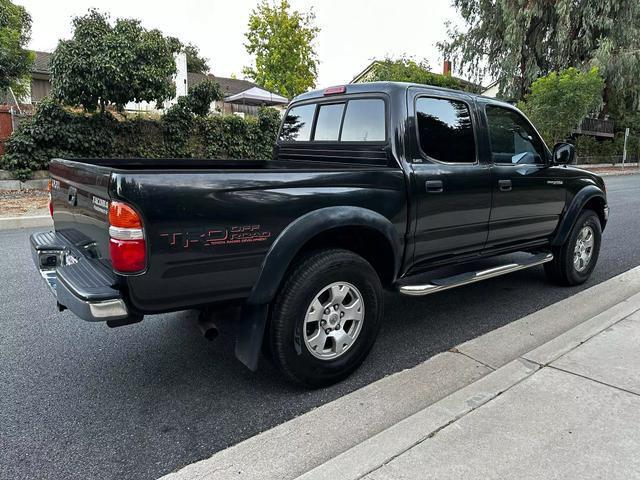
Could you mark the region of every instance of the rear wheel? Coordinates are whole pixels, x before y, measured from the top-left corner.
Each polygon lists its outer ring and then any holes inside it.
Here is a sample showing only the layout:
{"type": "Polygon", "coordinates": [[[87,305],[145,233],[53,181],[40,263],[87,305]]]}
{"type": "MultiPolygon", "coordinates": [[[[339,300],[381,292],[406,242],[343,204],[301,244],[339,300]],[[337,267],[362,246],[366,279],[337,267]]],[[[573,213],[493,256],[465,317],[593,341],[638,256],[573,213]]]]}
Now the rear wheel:
{"type": "Polygon", "coordinates": [[[578,285],[584,283],[590,276],[597,262],[601,241],[601,227],[598,215],[593,210],[585,210],[580,215],[566,241],[562,246],[553,249],[554,260],[544,265],[548,278],[561,285],[578,285]]]}
{"type": "Polygon", "coordinates": [[[319,387],[334,383],[348,376],[364,361],[377,336],[383,313],[383,301],[381,284],[376,272],[366,260],[352,252],[339,249],[329,249],[314,252],[303,258],[296,264],[278,294],[272,309],[269,333],[269,349],[273,362],[289,379],[309,387],[319,387]]]}

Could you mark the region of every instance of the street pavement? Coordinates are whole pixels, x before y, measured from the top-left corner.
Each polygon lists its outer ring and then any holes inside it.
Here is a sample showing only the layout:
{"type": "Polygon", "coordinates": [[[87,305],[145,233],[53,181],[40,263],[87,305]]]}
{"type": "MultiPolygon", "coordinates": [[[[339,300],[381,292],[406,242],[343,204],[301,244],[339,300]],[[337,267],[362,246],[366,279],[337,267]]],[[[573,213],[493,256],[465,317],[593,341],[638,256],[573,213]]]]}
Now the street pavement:
{"type": "Polygon", "coordinates": [[[116,329],[80,321],[68,312],[58,313],[47,289],[35,271],[29,256],[27,238],[32,230],[0,232],[0,268],[2,272],[0,354],[0,478],[155,478],[198,460],[379,379],[384,376],[414,366],[440,352],[506,324],[640,264],[637,235],[640,230],[640,176],[606,177],[612,216],[604,236],[600,260],[590,282],[579,288],[558,288],[546,283],[541,267],[420,299],[405,298],[390,293],[386,299],[386,316],[376,347],[358,372],[340,385],[318,391],[306,391],[287,384],[265,361],[257,373],[249,372],[233,358],[231,325],[220,324],[221,336],[214,344],[203,339],[195,324],[193,311],[149,317],[140,324],[116,329]]]}

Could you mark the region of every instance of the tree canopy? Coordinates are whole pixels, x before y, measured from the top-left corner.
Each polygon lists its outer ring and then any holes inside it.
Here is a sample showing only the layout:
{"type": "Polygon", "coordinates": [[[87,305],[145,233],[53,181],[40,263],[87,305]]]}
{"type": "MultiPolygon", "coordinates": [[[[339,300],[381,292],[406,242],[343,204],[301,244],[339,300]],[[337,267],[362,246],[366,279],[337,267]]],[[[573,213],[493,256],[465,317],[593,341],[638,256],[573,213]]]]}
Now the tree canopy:
{"type": "Polygon", "coordinates": [[[366,81],[395,81],[415,83],[456,89],[465,90],[469,88],[458,79],[447,75],[436,74],[430,71],[429,63],[425,60],[416,61],[410,58],[404,56],[397,59],[387,58],[381,61],[375,62],[372,70],[366,76],[366,81]]]}
{"type": "Polygon", "coordinates": [[[21,6],[13,4],[10,0],[0,0],[0,96],[9,88],[12,88],[15,94],[19,97],[26,92],[25,82],[21,82],[28,76],[35,57],[33,53],[25,48],[30,38],[31,28],[31,18],[27,11],[21,6]]]}
{"type": "Polygon", "coordinates": [[[290,6],[287,0],[282,0],[278,3],[271,3],[267,0],[263,0],[252,12],[249,21],[245,47],[248,53],[255,56],[254,65],[244,68],[243,73],[253,79],[256,83],[264,88],[278,93],[286,97],[291,98],[315,86],[318,62],[314,44],[319,29],[314,24],[315,17],[312,11],[305,13],[295,10],[290,12],[290,6]]]}
{"type": "Polygon", "coordinates": [[[487,74],[498,80],[502,96],[521,99],[537,77],[573,66],[585,71],[597,66],[606,82],[604,98],[607,110],[617,112],[638,106],[640,83],[637,79],[640,75],[640,2],[624,0],[577,1],[573,0],[531,0],[523,3],[510,0],[453,0],[453,4],[462,17],[465,26],[460,29],[450,26],[449,39],[438,45],[444,54],[456,62],[458,68],[477,79],[487,74]]]}
{"type": "Polygon", "coordinates": [[[196,73],[207,74],[210,70],[210,66],[207,58],[201,56],[199,49],[194,43],[184,43],[175,37],[169,37],[168,39],[174,51],[182,52],[186,54],[187,64],[187,71],[190,73],[196,73]]]}
{"type": "Polygon", "coordinates": [[[200,52],[198,47],[191,43],[189,43],[183,46],[183,52],[186,53],[187,59],[187,71],[193,73],[200,73],[205,74],[209,72],[210,68],[208,60],[200,55],[200,52]]]}
{"type": "Polygon", "coordinates": [[[525,101],[518,104],[519,108],[524,111],[550,145],[560,141],[564,141],[581,123],[586,116],[601,107],[604,82],[597,69],[593,68],[587,72],[582,72],[572,67],[558,73],[554,72],[539,78],[531,84],[531,92],[525,96],[525,101]]]}
{"type": "Polygon", "coordinates": [[[175,42],[163,36],[159,30],[147,30],[135,19],[118,19],[112,24],[108,16],[91,9],[87,14],[73,19],[74,34],[70,40],[61,40],[53,54],[51,62],[53,96],[70,105],[83,107],[89,111],[95,111],[99,107],[102,112],[110,103],[121,109],[129,101],[144,101],[161,103],[175,96],[175,86],[171,78],[176,72],[174,57],[176,50],[175,42]]]}

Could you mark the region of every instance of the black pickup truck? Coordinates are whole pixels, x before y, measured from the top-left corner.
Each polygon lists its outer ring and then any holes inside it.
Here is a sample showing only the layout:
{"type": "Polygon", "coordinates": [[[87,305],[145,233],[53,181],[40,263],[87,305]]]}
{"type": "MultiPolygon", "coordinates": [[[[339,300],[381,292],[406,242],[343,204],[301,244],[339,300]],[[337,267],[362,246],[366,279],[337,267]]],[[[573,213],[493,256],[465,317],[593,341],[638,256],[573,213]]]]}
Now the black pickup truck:
{"type": "Polygon", "coordinates": [[[595,266],[608,213],[605,184],[597,175],[569,166],[575,155],[572,145],[559,143],[550,152],[532,124],[513,106],[492,99],[434,87],[397,83],[372,83],[334,87],[295,97],[283,119],[272,161],[184,159],[146,160],[99,159],[76,160],[54,159],[51,163],[51,210],[56,231],[33,234],[31,242],[35,263],[57,297],[57,305],[88,321],[104,321],[111,327],[136,323],[146,315],[186,309],[201,309],[201,325],[208,336],[215,334],[214,317],[235,316],[237,358],[254,370],[263,351],[288,378],[311,387],[325,385],[342,379],[357,368],[371,349],[383,319],[383,288],[411,296],[421,296],[542,264],[549,278],[557,284],[576,285],[587,280],[595,266]]]}

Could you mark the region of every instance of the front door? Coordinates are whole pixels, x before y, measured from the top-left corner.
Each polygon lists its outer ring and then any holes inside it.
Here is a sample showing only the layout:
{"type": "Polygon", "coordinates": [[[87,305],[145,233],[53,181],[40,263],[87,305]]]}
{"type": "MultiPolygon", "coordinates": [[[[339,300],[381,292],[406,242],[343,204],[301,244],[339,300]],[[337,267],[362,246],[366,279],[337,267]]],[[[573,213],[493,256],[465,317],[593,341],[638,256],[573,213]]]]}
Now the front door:
{"type": "Polygon", "coordinates": [[[479,160],[474,112],[471,102],[466,96],[437,97],[418,94],[414,100],[417,151],[412,166],[412,185],[416,208],[414,262],[418,268],[425,263],[439,258],[444,259],[450,255],[482,250],[487,237],[491,202],[490,167],[479,160]]]}
{"type": "Polygon", "coordinates": [[[543,142],[535,130],[523,115],[513,108],[488,104],[484,106],[485,120],[488,128],[493,198],[487,243],[487,248],[539,240],[549,236],[555,230],[565,203],[565,190],[562,179],[556,175],[554,168],[549,168],[549,158],[543,142]]]}

